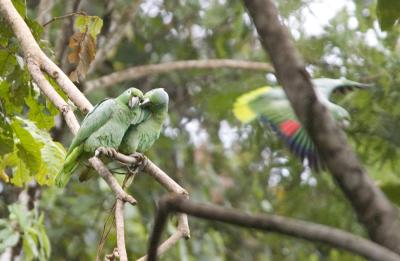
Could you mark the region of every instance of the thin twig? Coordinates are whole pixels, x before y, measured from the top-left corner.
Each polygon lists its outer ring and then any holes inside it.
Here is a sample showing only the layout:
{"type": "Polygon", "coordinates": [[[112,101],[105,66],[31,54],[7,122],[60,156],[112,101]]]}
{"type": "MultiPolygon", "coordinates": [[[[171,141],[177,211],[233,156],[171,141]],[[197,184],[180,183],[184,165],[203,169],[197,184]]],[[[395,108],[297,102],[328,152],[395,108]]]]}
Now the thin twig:
{"type": "Polygon", "coordinates": [[[86,12],[82,11],[77,11],[79,12],[74,12],[60,16],[51,18],[50,20],[44,23],[43,24],[42,26],[44,27],[51,23],[55,21],[60,20],[74,16],[78,15],[82,15],[86,16],[87,14],[86,12]]]}
{"type": "Polygon", "coordinates": [[[164,197],[160,200],[155,222],[149,242],[148,257],[148,261],[155,261],[157,256],[157,247],[169,213],[174,212],[186,213],[192,216],[214,221],[218,221],[249,228],[282,234],[304,239],[310,241],[321,242],[337,248],[343,249],[371,260],[379,260],[396,261],[400,260],[400,256],[390,250],[368,240],[344,231],[338,229],[323,225],[293,219],[275,215],[254,215],[242,212],[238,210],[221,207],[208,204],[201,204],[192,202],[181,196],[171,195],[164,197]]]}
{"type": "Polygon", "coordinates": [[[116,224],[117,242],[118,252],[120,260],[121,261],[126,261],[128,260],[127,255],[125,244],[124,223],[123,211],[124,207],[124,203],[122,200],[118,199],[117,200],[115,208],[115,220],[116,224]]]}
{"type": "Polygon", "coordinates": [[[260,71],[269,72],[273,72],[273,68],[270,64],[266,63],[250,61],[223,59],[210,59],[206,60],[192,60],[169,62],[165,63],[135,66],[121,71],[111,73],[111,74],[100,77],[94,80],[89,80],[84,85],[85,94],[97,88],[103,88],[110,87],[121,82],[126,81],[133,80],[150,75],[155,74],[165,73],[178,70],[208,69],[214,69],[225,68],[260,71]]]}

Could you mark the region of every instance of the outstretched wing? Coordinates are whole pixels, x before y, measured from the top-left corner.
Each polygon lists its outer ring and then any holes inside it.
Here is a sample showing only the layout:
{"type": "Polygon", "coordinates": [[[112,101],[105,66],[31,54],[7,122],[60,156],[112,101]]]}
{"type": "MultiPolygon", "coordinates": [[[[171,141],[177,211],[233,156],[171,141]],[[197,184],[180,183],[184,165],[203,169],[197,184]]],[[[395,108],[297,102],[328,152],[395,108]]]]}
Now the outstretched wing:
{"type": "Polygon", "coordinates": [[[68,150],[67,155],[76,147],[84,141],[94,132],[106,123],[111,117],[115,108],[115,99],[105,99],[96,105],[85,117],[81,124],[81,126],[77,134],[74,138],[68,150]]]}
{"type": "Polygon", "coordinates": [[[342,79],[319,78],[318,78],[313,80],[313,83],[320,93],[321,92],[325,97],[325,98],[329,100],[331,95],[338,92],[344,94],[354,90],[355,89],[367,89],[372,87],[373,86],[369,84],[365,84],[357,82],[342,78],[342,79]]]}
{"type": "Polygon", "coordinates": [[[257,117],[264,124],[273,129],[295,155],[297,155],[302,161],[307,158],[310,167],[316,170],[323,168],[321,160],[314,145],[306,132],[299,122],[290,105],[282,89],[278,88],[274,88],[264,87],[245,94],[238,98],[234,106],[234,113],[237,118],[243,122],[249,122],[257,117]]]}

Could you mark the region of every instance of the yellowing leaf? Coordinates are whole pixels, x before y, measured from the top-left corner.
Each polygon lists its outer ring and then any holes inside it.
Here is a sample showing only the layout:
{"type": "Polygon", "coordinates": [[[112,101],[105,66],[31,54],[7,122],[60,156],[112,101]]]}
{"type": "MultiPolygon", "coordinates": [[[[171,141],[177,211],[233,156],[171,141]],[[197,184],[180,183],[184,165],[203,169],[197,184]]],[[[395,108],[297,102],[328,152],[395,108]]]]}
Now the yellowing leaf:
{"type": "Polygon", "coordinates": [[[32,178],[30,175],[29,170],[22,159],[18,156],[18,151],[16,148],[13,153],[6,155],[5,159],[6,163],[5,166],[8,166],[13,168],[13,175],[10,182],[16,186],[22,186],[31,180],[32,178]]]}
{"type": "Polygon", "coordinates": [[[100,17],[96,16],[92,16],[80,15],[76,18],[74,25],[74,27],[82,33],[88,31],[91,36],[95,39],[100,32],[103,25],[103,21],[100,17]]]}
{"type": "Polygon", "coordinates": [[[4,181],[5,183],[9,183],[9,178],[6,174],[3,169],[0,169],[0,179],[4,181]]]}
{"type": "Polygon", "coordinates": [[[70,76],[71,80],[79,82],[79,80],[85,77],[89,68],[90,63],[92,62],[95,57],[96,51],[96,46],[95,41],[91,34],[90,35],[87,31],[83,32],[78,32],[71,36],[69,43],[69,47],[72,49],[68,56],[68,61],[72,64],[76,65],[75,69],[71,72],[70,76]]]}

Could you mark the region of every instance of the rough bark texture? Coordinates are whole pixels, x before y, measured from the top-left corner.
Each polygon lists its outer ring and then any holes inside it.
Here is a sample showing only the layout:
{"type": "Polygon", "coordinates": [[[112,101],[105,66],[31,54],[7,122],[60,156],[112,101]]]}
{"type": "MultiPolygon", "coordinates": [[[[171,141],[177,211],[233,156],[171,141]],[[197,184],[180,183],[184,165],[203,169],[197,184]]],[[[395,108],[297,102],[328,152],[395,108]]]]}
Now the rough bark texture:
{"type": "Polygon", "coordinates": [[[400,254],[400,226],[398,220],[398,213],[385,196],[374,184],[347,143],[344,133],[339,129],[325,107],[318,101],[312,86],[309,75],[291,40],[288,32],[279,19],[277,10],[271,0],[245,0],[244,2],[257,29],[264,49],[269,53],[279,81],[283,87],[297,115],[308,131],[337,183],[351,203],[360,221],[365,227],[372,240],[400,254]]]}

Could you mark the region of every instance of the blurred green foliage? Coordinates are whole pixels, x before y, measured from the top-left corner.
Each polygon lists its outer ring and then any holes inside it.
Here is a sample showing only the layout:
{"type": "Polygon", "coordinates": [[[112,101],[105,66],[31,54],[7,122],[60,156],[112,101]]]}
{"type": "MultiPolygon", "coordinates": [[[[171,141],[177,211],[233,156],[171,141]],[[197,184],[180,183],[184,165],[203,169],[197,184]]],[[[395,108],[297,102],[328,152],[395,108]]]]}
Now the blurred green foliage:
{"type": "MultiPolygon", "coordinates": [[[[241,94],[264,84],[277,85],[273,74],[235,70],[221,69],[217,70],[191,70],[155,75],[91,92],[88,97],[94,104],[106,96],[113,97],[129,86],[136,86],[144,91],[161,86],[169,93],[171,101],[169,119],[162,136],[147,154],[158,165],[189,191],[192,200],[232,207],[254,213],[272,213],[334,226],[365,237],[365,230],[359,225],[350,205],[328,173],[315,174],[306,169],[288,151],[272,132],[255,123],[250,126],[240,125],[233,117],[231,110],[233,102],[241,94]]],[[[313,77],[342,77],[376,85],[371,90],[354,92],[344,98],[338,95],[335,100],[352,114],[351,128],[346,130],[349,140],[375,181],[396,204],[400,204],[399,151],[400,93],[399,28],[395,26],[386,32],[380,32],[374,1],[349,1],[326,23],[314,24],[322,33],[312,34],[305,29],[306,21],[316,13],[316,0],[289,0],[279,2],[282,19],[289,27],[297,47],[308,64],[307,69],[313,77]]],[[[51,260],[94,260],[99,239],[115,197],[100,178],[81,184],[74,178],[63,192],[52,186],[52,177],[62,163],[63,149],[55,142],[50,141],[49,131],[54,125],[55,109],[32,83],[29,74],[21,62],[19,47],[10,30],[0,17],[0,169],[11,181],[13,185],[1,184],[0,201],[0,218],[12,218],[12,211],[6,207],[16,200],[14,185],[23,185],[33,178],[43,186],[38,208],[45,215],[28,224],[44,223],[51,243],[51,260]]],[[[110,52],[106,62],[88,78],[93,78],[132,66],[188,59],[225,58],[268,61],[241,1],[158,0],[142,2],[134,23],[129,26],[122,42],[110,52]]],[[[190,218],[192,238],[188,241],[181,241],[163,256],[163,260],[364,260],[351,254],[322,245],[273,234],[267,234],[226,225],[190,218]]],[[[128,191],[139,201],[138,207],[126,206],[125,220],[127,248],[130,259],[141,256],[145,251],[153,220],[156,200],[166,191],[147,175],[139,175],[128,191]]],[[[26,10],[22,1],[14,1],[39,40],[41,28],[34,22],[38,4],[30,1],[26,10]]],[[[47,51],[55,48],[62,22],[50,23],[50,39],[39,42],[47,51]]],[[[0,233],[10,233],[7,241],[0,240],[0,247],[16,244],[22,232],[0,222],[0,233]]],[[[87,0],[81,8],[90,15],[103,16],[104,1],[87,0]]],[[[55,0],[52,16],[64,15],[65,1],[55,0]]],[[[115,232],[110,232],[103,253],[110,253],[115,245],[115,232]]],[[[56,139],[68,147],[71,136],[66,127],[56,139]]],[[[131,1],[117,0],[116,10],[121,13],[131,1]]],[[[167,233],[173,233],[176,222],[173,218],[168,226],[167,233]]],[[[27,257],[35,256],[34,251],[24,249],[27,257]]],[[[37,250],[45,245],[35,244],[37,250]]]]}

